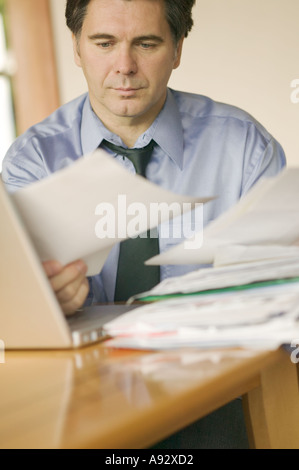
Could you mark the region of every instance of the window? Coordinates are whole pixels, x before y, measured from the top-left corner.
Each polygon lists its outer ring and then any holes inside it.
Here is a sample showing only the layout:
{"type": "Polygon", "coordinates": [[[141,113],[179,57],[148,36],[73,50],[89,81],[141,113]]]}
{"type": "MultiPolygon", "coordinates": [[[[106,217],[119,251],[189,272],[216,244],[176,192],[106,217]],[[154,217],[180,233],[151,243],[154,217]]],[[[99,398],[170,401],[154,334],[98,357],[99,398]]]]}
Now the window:
{"type": "Polygon", "coordinates": [[[11,83],[11,74],[13,70],[12,59],[11,61],[7,45],[5,30],[5,22],[3,6],[3,1],[0,0],[0,104],[1,102],[0,111],[0,173],[2,170],[2,162],[6,152],[16,136],[13,106],[11,83]]]}
{"type": "Polygon", "coordinates": [[[30,127],[43,119],[60,106],[60,102],[53,39],[49,0],[0,0],[0,75],[1,81],[0,104],[0,172],[2,168],[2,160],[11,142],[30,127]],[[12,61],[9,57],[13,57],[16,67],[12,66],[12,61]],[[7,41],[9,46],[10,54],[7,49],[7,41]]]}

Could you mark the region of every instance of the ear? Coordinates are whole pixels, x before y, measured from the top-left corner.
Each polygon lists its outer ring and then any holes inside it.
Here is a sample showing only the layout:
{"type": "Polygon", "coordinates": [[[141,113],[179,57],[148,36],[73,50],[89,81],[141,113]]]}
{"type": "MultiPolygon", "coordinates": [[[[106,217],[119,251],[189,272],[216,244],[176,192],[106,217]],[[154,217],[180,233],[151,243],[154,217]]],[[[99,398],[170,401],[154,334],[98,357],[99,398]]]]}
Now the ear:
{"type": "Polygon", "coordinates": [[[81,60],[79,46],[79,42],[77,38],[73,33],[72,36],[73,48],[74,58],[75,62],[78,67],[81,67],[81,60]]]}
{"type": "Polygon", "coordinates": [[[184,37],[182,37],[179,41],[176,47],[174,62],[173,70],[179,67],[181,60],[182,51],[184,39],[184,37]]]}

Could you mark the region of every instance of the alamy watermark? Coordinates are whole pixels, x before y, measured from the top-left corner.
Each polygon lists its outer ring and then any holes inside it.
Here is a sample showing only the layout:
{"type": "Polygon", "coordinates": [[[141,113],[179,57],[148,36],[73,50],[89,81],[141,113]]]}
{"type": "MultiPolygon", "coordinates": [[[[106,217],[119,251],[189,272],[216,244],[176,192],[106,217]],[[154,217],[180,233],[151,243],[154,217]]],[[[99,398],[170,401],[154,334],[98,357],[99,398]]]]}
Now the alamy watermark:
{"type": "Polygon", "coordinates": [[[290,85],[294,90],[291,92],[290,99],[293,104],[295,104],[299,103],[299,79],[296,79],[292,80],[290,85]]]}
{"type": "Polygon", "coordinates": [[[0,364],[4,364],[5,362],[5,345],[3,340],[0,340],[0,364]]]}
{"type": "Polygon", "coordinates": [[[291,361],[295,364],[299,363],[299,338],[295,339],[293,339],[290,345],[292,349],[293,347],[294,349],[291,353],[290,357],[291,361]]]}
{"type": "Polygon", "coordinates": [[[186,248],[191,249],[196,249],[201,247],[202,243],[202,238],[203,222],[203,203],[178,203],[174,202],[169,204],[165,202],[159,203],[150,203],[148,208],[145,204],[136,202],[128,204],[127,195],[118,195],[117,204],[102,202],[96,206],[95,213],[99,218],[95,227],[95,233],[98,239],[121,239],[141,237],[159,238],[185,240],[191,242],[186,244],[186,248]],[[190,241],[196,236],[196,243],[190,241]],[[150,231],[146,231],[148,227],[153,227],[150,231]],[[159,226],[159,234],[157,228],[159,226]]]}

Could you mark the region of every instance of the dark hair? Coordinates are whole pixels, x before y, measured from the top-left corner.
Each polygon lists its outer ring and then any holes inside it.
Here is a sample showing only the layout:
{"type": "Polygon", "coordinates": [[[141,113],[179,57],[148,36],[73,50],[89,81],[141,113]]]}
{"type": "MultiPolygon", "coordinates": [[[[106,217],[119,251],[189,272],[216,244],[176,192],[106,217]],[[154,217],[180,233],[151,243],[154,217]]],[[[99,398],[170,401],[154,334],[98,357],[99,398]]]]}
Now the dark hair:
{"type": "MultiPolygon", "coordinates": [[[[176,43],[183,37],[187,37],[193,26],[192,9],[195,4],[196,0],[163,0],[165,5],[166,13],[166,18],[170,27],[173,38],[176,43]]],[[[66,9],[66,13],[65,11],[67,25],[74,34],[76,36],[80,36],[84,20],[87,13],[87,10],[90,0],[67,0],[66,9]]]]}

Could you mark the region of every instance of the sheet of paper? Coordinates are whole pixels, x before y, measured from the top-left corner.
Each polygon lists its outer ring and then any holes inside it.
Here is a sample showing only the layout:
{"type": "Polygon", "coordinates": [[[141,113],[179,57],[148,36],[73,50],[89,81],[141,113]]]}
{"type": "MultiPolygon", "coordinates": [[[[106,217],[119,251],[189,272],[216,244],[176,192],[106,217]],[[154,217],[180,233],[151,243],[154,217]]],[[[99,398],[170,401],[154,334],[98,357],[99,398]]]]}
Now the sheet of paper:
{"type": "Polygon", "coordinates": [[[135,296],[135,300],[140,298],[149,297],[155,297],[178,294],[187,294],[217,289],[230,288],[235,286],[250,285],[250,284],[264,281],[271,282],[277,281],[281,282],[299,278],[299,253],[296,257],[291,257],[268,260],[223,266],[202,268],[178,277],[171,277],[164,280],[149,291],[135,296]]]}
{"type": "Polygon", "coordinates": [[[206,264],[214,262],[216,252],[219,247],[225,247],[231,245],[275,245],[286,246],[298,244],[299,238],[299,168],[288,168],[275,177],[262,179],[235,206],[213,221],[204,229],[203,234],[198,232],[192,240],[186,241],[163,253],[147,261],[148,265],[163,264],[206,264]],[[200,247],[200,240],[204,241],[200,247]]]}
{"type": "Polygon", "coordinates": [[[196,198],[177,195],[160,188],[144,178],[132,174],[103,150],[98,150],[94,153],[81,158],[72,165],[44,179],[18,191],[11,196],[30,235],[41,260],[56,259],[65,265],[78,259],[84,259],[88,265],[88,275],[97,274],[101,269],[113,245],[129,236],[135,236],[158,225],[152,210],[155,204],[165,204],[172,207],[172,211],[159,211],[159,223],[165,222],[170,216],[175,217],[198,204],[206,202],[213,198],[196,198]]]}
{"type": "Polygon", "coordinates": [[[299,257],[299,246],[262,245],[258,245],[254,246],[246,245],[229,245],[225,246],[222,246],[216,249],[214,259],[214,267],[236,264],[251,262],[254,260],[266,261],[271,260],[286,260],[289,258],[295,258],[299,257]]]}
{"type": "Polygon", "coordinates": [[[199,296],[186,296],[174,299],[151,303],[138,308],[105,325],[105,329],[114,338],[106,344],[115,347],[129,347],[139,349],[156,349],[188,347],[231,347],[276,348],[279,344],[288,343],[299,334],[299,296],[298,285],[288,285],[255,289],[248,291],[236,292],[199,296]]]}

